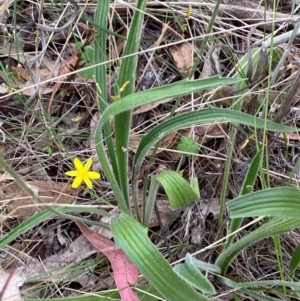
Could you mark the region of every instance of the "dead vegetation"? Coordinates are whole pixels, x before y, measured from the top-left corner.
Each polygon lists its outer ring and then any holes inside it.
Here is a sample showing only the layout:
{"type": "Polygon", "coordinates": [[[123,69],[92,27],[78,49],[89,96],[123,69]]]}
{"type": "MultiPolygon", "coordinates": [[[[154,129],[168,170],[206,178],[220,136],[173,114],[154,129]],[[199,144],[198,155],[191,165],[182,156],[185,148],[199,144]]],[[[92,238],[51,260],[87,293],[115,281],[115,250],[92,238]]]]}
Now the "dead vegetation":
{"type": "MultiPolygon", "coordinates": [[[[98,29],[92,24],[96,2],[42,2],[16,1],[16,10],[7,2],[7,7],[2,12],[0,68],[0,117],[6,138],[2,144],[7,162],[47,201],[58,204],[98,204],[101,197],[116,205],[114,197],[104,176],[94,184],[94,195],[80,189],[74,190],[64,173],[72,168],[72,158],[78,157],[84,160],[94,156],[93,170],[101,172],[101,167],[95,155],[93,135],[99,116],[96,94],[97,88],[93,75],[93,39],[97,38],[98,29]]],[[[215,5],[214,0],[204,3],[149,1],[140,44],[139,59],[136,71],[136,91],[146,90],[175,82],[185,77],[204,78],[218,74],[225,77],[235,75],[238,63],[252,48],[257,47],[274,31],[275,37],[294,29],[298,17],[298,1],[280,1],[275,17],[272,2],[248,1],[224,1],[219,10],[216,23],[203,57],[197,56],[202,46],[200,37],[204,35],[215,5]]],[[[220,212],[219,201],[230,133],[233,128],[228,124],[214,123],[178,131],[170,134],[162,140],[157,150],[153,164],[145,164],[138,180],[146,174],[154,174],[166,168],[183,172],[187,179],[195,175],[199,180],[202,198],[191,207],[173,212],[168,206],[163,190],[157,203],[158,218],[153,215],[151,222],[151,238],[166,257],[173,262],[184,257],[186,252],[197,252],[222,237],[224,229],[217,226],[218,214],[224,214],[225,223],[228,217],[226,212],[220,212]],[[182,137],[191,137],[198,147],[198,155],[187,156],[177,149],[182,137]]],[[[54,218],[25,233],[1,251],[1,268],[7,271],[14,267],[33,283],[23,287],[26,297],[40,299],[73,296],[83,292],[91,293],[114,288],[114,282],[105,258],[87,242],[74,223],[58,218],[54,218]],[[57,274],[47,275],[46,271],[57,269],[57,274]]],[[[271,57],[266,57],[261,72],[249,71],[249,88],[243,92],[244,100],[242,110],[253,115],[267,114],[269,119],[298,127],[299,111],[299,40],[296,36],[291,46],[287,40],[278,45],[280,53],[273,61],[272,70],[276,69],[285,50],[288,54],[274,82],[268,92],[268,62],[271,57]]],[[[188,95],[180,99],[169,99],[137,109],[133,114],[130,142],[127,151],[133,156],[143,134],[170,115],[203,108],[208,105],[231,108],[235,91],[229,86],[188,95]]],[[[272,187],[287,185],[299,186],[299,134],[267,136],[269,162],[264,169],[272,187]]],[[[107,86],[112,102],[117,101],[118,93],[115,83],[126,36],[136,3],[111,3],[110,25],[107,46],[107,86]]],[[[271,241],[266,240],[256,244],[233,262],[229,275],[233,280],[278,279],[276,255],[271,241]]],[[[7,173],[0,175],[1,237],[41,209],[13,181],[7,173]]],[[[255,146],[263,140],[246,127],[239,126],[228,186],[227,199],[238,196],[249,163],[255,154],[255,146]]],[[[293,250],[299,243],[299,230],[282,237],[283,266],[287,269],[293,250]]],[[[211,262],[219,252],[219,248],[212,248],[198,255],[201,259],[211,262]]],[[[234,295],[220,286],[216,300],[233,300],[234,295]]],[[[113,208],[106,203],[99,206],[107,212],[113,208]]],[[[99,222],[99,215],[82,216],[99,222]]],[[[282,298],[276,290],[269,295],[282,298]]],[[[260,189],[262,185],[258,180],[254,189],[260,189]]]]}

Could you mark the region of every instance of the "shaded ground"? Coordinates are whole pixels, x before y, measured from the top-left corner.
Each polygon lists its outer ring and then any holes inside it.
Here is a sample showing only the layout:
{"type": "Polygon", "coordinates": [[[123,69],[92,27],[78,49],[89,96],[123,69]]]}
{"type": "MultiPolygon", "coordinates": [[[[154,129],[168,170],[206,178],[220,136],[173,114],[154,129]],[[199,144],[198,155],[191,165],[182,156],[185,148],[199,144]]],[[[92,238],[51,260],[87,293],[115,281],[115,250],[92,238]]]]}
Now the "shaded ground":
{"type": "MultiPolygon", "coordinates": [[[[81,190],[71,189],[69,180],[64,173],[72,168],[72,158],[79,157],[83,160],[95,156],[93,136],[96,123],[99,119],[94,78],[94,69],[79,71],[84,67],[92,66],[94,52],[93,41],[97,36],[97,29],[92,24],[96,3],[54,3],[44,3],[41,14],[37,4],[17,1],[15,15],[11,5],[9,14],[4,12],[1,38],[0,103],[0,117],[6,140],[3,144],[6,159],[17,172],[51,202],[66,203],[99,204],[95,196],[81,190]]],[[[200,37],[204,35],[215,5],[212,0],[203,5],[192,4],[190,13],[188,3],[149,2],[140,44],[139,61],[136,72],[137,77],[136,90],[145,90],[171,83],[186,77],[194,70],[193,78],[204,78],[218,74],[225,76],[236,74],[237,64],[254,46],[260,47],[262,40],[272,32],[272,4],[259,5],[259,1],[229,1],[221,6],[210,42],[205,47],[205,54],[196,66],[199,50],[202,46],[200,37]]],[[[229,137],[232,128],[227,124],[214,123],[179,131],[164,138],[159,147],[154,162],[149,168],[146,161],[144,168],[150,175],[162,169],[182,170],[187,179],[196,176],[199,180],[202,198],[196,204],[181,211],[171,212],[167,205],[163,190],[158,203],[162,226],[154,215],[151,222],[153,233],[151,237],[163,253],[173,261],[184,257],[186,251],[195,252],[209,245],[222,236],[223,229],[218,228],[217,221],[220,208],[218,202],[220,195],[229,137]],[[188,157],[177,149],[183,137],[191,137],[198,148],[198,154],[188,157]],[[166,239],[156,234],[163,234],[166,239]]],[[[83,243],[86,256],[70,255],[70,242],[82,238],[74,223],[60,219],[53,219],[24,234],[1,252],[1,266],[6,271],[14,265],[41,273],[46,265],[47,270],[57,266],[57,256],[63,264],[75,264],[77,270],[70,272],[63,271],[57,278],[67,277],[58,286],[40,290],[30,286],[28,296],[48,298],[76,295],[71,289],[95,293],[115,286],[105,258],[95,257],[96,251],[80,240],[77,247],[83,243]]],[[[268,54],[260,72],[249,71],[249,88],[244,93],[243,111],[256,115],[263,114],[266,110],[270,119],[298,127],[300,86],[295,80],[298,71],[299,53],[299,41],[296,37],[290,46],[287,39],[278,44],[278,57],[274,56],[272,66],[275,71],[286,48],[288,54],[281,67],[268,97],[268,104],[264,103],[268,77],[268,54]],[[289,87],[294,88],[293,98],[285,99],[289,87]]],[[[141,136],[154,125],[166,119],[171,112],[178,113],[202,108],[208,105],[227,107],[232,107],[233,87],[224,87],[218,91],[212,89],[200,94],[187,95],[181,99],[167,99],[162,102],[136,110],[133,114],[130,144],[127,151],[133,156],[141,136]]],[[[269,161],[265,171],[269,175],[271,186],[298,185],[299,177],[298,161],[299,135],[268,135],[269,161]]],[[[107,83],[111,98],[116,96],[115,81],[118,75],[118,61],[124,46],[123,37],[127,35],[134,8],[134,3],[112,3],[109,30],[119,36],[109,35],[107,45],[107,83]]],[[[252,250],[237,258],[232,265],[231,278],[237,280],[242,276],[249,281],[265,277],[269,279],[279,278],[276,267],[276,255],[271,242],[264,241],[253,246],[252,250]]],[[[2,236],[31,216],[38,208],[28,208],[30,201],[5,173],[0,179],[1,221],[2,236]],[[20,204],[26,207],[18,211],[20,204]]],[[[262,137],[255,137],[251,129],[239,126],[228,187],[227,199],[237,197],[249,163],[255,154],[257,141],[263,141],[262,137]]],[[[296,10],[291,18],[292,1],[279,1],[274,29],[277,36],[294,28],[298,15],[296,10]]],[[[299,241],[298,230],[283,237],[283,260],[287,267],[292,253],[299,241]]],[[[93,185],[95,193],[115,205],[115,200],[107,180],[103,177],[93,185]]],[[[211,262],[217,255],[218,249],[214,248],[197,256],[211,262]]],[[[101,172],[101,166],[95,157],[93,170],[101,172]]],[[[233,300],[232,294],[228,293],[225,300],[233,300]]],[[[261,188],[263,184],[258,181],[254,189],[261,188]]],[[[87,216],[92,219],[99,220],[99,216],[87,216]]],[[[102,208],[112,209],[103,204],[102,208]]],[[[227,213],[223,212],[226,221],[227,213]]]]}

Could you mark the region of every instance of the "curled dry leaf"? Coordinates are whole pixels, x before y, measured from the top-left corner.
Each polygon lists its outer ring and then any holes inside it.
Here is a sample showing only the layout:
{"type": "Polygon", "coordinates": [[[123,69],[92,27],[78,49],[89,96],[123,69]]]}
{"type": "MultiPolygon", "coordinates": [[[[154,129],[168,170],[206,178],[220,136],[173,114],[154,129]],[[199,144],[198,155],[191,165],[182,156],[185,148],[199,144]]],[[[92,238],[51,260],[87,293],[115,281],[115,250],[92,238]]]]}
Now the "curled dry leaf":
{"type": "MultiPolygon", "coordinates": [[[[0,202],[4,203],[9,201],[9,205],[6,207],[10,217],[17,217],[22,220],[29,218],[37,212],[45,210],[41,204],[36,204],[30,196],[15,182],[7,183],[0,182],[0,202]]],[[[78,190],[72,189],[70,185],[66,183],[59,183],[52,181],[30,181],[25,183],[33,189],[37,190],[38,194],[45,202],[59,205],[60,204],[70,204],[76,197],[78,190]]]]}
{"type": "Polygon", "coordinates": [[[210,124],[206,124],[199,126],[195,128],[195,132],[197,139],[195,141],[201,145],[205,144],[213,139],[218,138],[224,138],[226,135],[226,124],[224,123],[214,123],[210,124]]]}
{"type": "MultiPolygon", "coordinates": [[[[163,229],[167,227],[174,222],[174,221],[179,215],[181,210],[177,210],[171,209],[171,207],[170,203],[168,199],[161,198],[157,198],[157,205],[159,214],[163,229]]],[[[151,228],[159,226],[158,218],[157,217],[154,211],[153,211],[151,215],[150,220],[149,228],[151,228]]]]}

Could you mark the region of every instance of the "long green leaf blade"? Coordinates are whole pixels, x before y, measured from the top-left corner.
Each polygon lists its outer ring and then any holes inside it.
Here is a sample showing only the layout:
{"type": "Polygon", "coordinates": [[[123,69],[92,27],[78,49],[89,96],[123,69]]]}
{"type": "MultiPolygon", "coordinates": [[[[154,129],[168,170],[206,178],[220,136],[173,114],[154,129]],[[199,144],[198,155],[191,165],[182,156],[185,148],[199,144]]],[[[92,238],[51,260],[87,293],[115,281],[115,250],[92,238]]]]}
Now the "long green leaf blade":
{"type": "Polygon", "coordinates": [[[204,296],[199,294],[188,284],[175,273],[168,262],[163,257],[149,239],[147,233],[147,229],[130,216],[122,213],[118,218],[112,218],[111,223],[111,227],[116,245],[122,249],[143,274],[166,299],[172,301],[196,301],[209,300],[204,296]]]}
{"type": "Polygon", "coordinates": [[[293,278],[296,270],[300,264],[300,244],[298,244],[293,253],[290,264],[289,269],[289,275],[292,279],[293,278]]]}
{"type": "MultiPolygon", "coordinates": [[[[131,111],[127,110],[115,117],[115,133],[116,153],[119,169],[119,183],[121,190],[122,188],[123,195],[128,205],[129,205],[128,187],[128,153],[123,151],[124,147],[127,148],[129,138],[131,115],[131,111]]],[[[147,1],[145,0],[138,0],[136,8],[130,27],[123,55],[124,56],[137,53],[139,46],[139,41],[142,29],[145,8],[147,1]]],[[[120,92],[121,96],[125,96],[134,93],[135,83],[135,77],[138,55],[136,54],[122,60],[122,63],[120,69],[120,73],[117,84],[119,89],[124,88],[124,90],[120,92]]],[[[115,103],[119,102],[118,99],[115,103]]]]}
{"type": "MultiPolygon", "coordinates": [[[[258,172],[260,168],[262,159],[261,161],[262,153],[263,149],[260,149],[255,156],[252,161],[250,165],[244,180],[241,188],[240,195],[245,195],[251,193],[254,185],[257,178],[258,172]]],[[[229,230],[229,234],[233,233],[234,232],[239,229],[242,223],[243,219],[244,218],[235,218],[231,219],[229,230]]],[[[235,237],[235,235],[230,235],[227,241],[225,248],[227,248],[233,241],[235,237]]]]}
{"type": "Polygon", "coordinates": [[[234,244],[229,247],[220,254],[216,261],[216,263],[222,271],[223,276],[224,275],[230,263],[241,251],[249,246],[254,243],[264,238],[270,237],[274,235],[282,234],[300,226],[300,219],[294,219],[280,218],[274,217],[254,231],[243,237],[234,244]]]}
{"type": "MultiPolygon", "coordinates": [[[[10,231],[4,236],[0,240],[0,249],[3,248],[19,236],[29,230],[46,220],[51,219],[56,214],[48,210],[37,213],[36,214],[22,222],[22,223],[10,231]]],[[[69,212],[86,212],[95,213],[100,215],[109,216],[105,211],[100,209],[95,206],[77,206],[67,206],[56,208],[58,212],[64,213],[69,212]]],[[[86,222],[89,223],[88,219],[86,222]]],[[[100,225],[102,224],[98,223],[100,227],[100,225]]]]}
{"type": "Polygon", "coordinates": [[[190,112],[173,117],[151,129],[142,139],[136,152],[134,164],[134,170],[133,177],[135,177],[139,169],[143,159],[150,148],[167,134],[173,131],[206,122],[229,122],[247,125],[257,128],[265,128],[270,131],[287,132],[292,132],[297,131],[297,128],[287,126],[275,123],[271,121],[265,121],[262,119],[254,117],[248,114],[237,111],[219,108],[209,108],[198,111],[190,112]]]}
{"type": "Polygon", "coordinates": [[[166,98],[183,96],[190,93],[216,87],[223,85],[230,85],[236,83],[240,81],[240,79],[230,78],[223,78],[219,76],[215,76],[209,78],[193,80],[186,79],[170,84],[144,91],[138,92],[128,95],[113,103],[104,111],[101,117],[99,125],[102,126],[102,124],[109,120],[109,118],[121,113],[131,110],[137,107],[152,103],[166,98]]]}
{"type": "Polygon", "coordinates": [[[228,203],[228,207],[230,212],[230,216],[234,218],[260,216],[268,215],[266,216],[288,217],[286,218],[300,218],[300,190],[296,188],[290,187],[277,187],[255,192],[254,193],[239,197],[233,200],[228,203]]]}
{"type": "Polygon", "coordinates": [[[206,294],[215,294],[215,290],[213,285],[212,284],[197,268],[194,264],[191,254],[187,254],[185,258],[185,263],[181,264],[177,264],[174,268],[174,271],[183,279],[187,281],[191,285],[195,288],[206,294]]]}
{"type": "MultiPolygon", "coordinates": [[[[96,66],[95,69],[95,74],[98,91],[98,107],[101,113],[103,112],[108,105],[108,95],[106,75],[107,75],[107,64],[100,64],[107,61],[106,45],[107,37],[107,30],[99,29],[97,36],[95,39],[95,51],[94,58],[96,66]]],[[[117,182],[120,182],[119,177],[119,170],[114,149],[114,144],[112,138],[110,125],[107,121],[103,126],[105,140],[110,159],[110,165],[112,166],[113,172],[117,182]]],[[[108,24],[108,18],[109,12],[110,0],[103,0],[98,3],[95,15],[95,24],[99,25],[101,29],[102,28],[107,28],[108,24]]],[[[103,147],[103,152],[107,152],[103,144],[98,144],[98,149],[103,147]]],[[[103,159],[100,156],[99,160],[103,159]]]]}

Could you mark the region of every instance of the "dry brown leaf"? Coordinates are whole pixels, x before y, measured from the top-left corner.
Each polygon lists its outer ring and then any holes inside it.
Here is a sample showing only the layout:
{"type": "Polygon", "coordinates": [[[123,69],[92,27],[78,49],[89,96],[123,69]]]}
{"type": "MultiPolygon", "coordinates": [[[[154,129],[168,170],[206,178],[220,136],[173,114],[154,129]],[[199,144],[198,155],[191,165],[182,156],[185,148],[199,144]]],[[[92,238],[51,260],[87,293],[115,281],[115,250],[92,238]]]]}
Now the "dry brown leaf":
{"type": "MultiPolygon", "coordinates": [[[[17,93],[21,93],[25,96],[31,96],[36,91],[36,87],[35,87],[33,82],[31,81],[27,81],[24,85],[24,82],[16,77],[15,78],[14,76],[13,81],[14,86],[17,86],[17,88],[13,87],[11,87],[3,83],[0,86],[0,94],[7,94],[7,90],[13,88],[13,90],[17,93]]],[[[48,94],[52,92],[53,90],[53,88],[44,88],[42,94],[48,94]]],[[[0,77],[2,77],[1,70],[0,72],[0,77]]],[[[5,77],[4,80],[6,81],[5,77]]]]}
{"type": "Polygon", "coordinates": [[[198,143],[202,145],[205,144],[213,139],[218,138],[224,138],[226,135],[226,124],[224,123],[214,123],[210,124],[206,124],[199,126],[195,127],[196,141],[198,143]]]}
{"type": "MultiPolygon", "coordinates": [[[[117,57],[118,59],[121,55],[121,51],[122,53],[125,44],[125,40],[123,39],[118,38],[116,43],[117,45],[117,57]]],[[[120,35],[125,37],[126,39],[127,33],[127,29],[125,28],[121,31],[120,35]]],[[[111,59],[115,59],[113,56],[111,59]]]]}
{"type": "Polygon", "coordinates": [[[55,95],[58,91],[63,83],[67,78],[68,73],[69,73],[74,70],[78,62],[79,58],[78,52],[77,54],[75,50],[74,50],[73,54],[66,60],[65,64],[63,64],[60,68],[59,72],[59,76],[63,75],[67,75],[65,77],[61,78],[60,79],[60,80],[56,82],[51,96],[49,102],[48,109],[48,113],[50,113],[51,108],[53,100],[55,95]]]}
{"type": "Polygon", "coordinates": [[[13,46],[9,44],[10,45],[1,49],[1,57],[3,57],[7,56],[7,57],[15,59],[16,61],[21,63],[24,64],[29,61],[33,59],[34,59],[35,56],[22,51],[20,51],[20,48],[16,46],[13,46]]]}
{"type": "Polygon", "coordinates": [[[288,65],[288,69],[291,69],[291,72],[292,74],[297,72],[299,69],[299,65],[295,62],[299,62],[300,58],[300,55],[296,48],[292,47],[290,50],[290,51],[287,58],[289,64],[288,65]]]}
{"type": "MultiPolygon", "coordinates": [[[[12,65],[11,70],[15,72],[21,77],[25,80],[31,83],[31,85],[33,84],[32,81],[32,75],[30,75],[28,71],[24,68],[20,67],[13,67],[12,65]]],[[[46,80],[49,75],[50,72],[49,69],[45,68],[41,69],[38,69],[37,71],[37,75],[40,79],[40,81],[46,80]]]]}
{"type": "MultiPolygon", "coordinates": [[[[66,266],[80,262],[99,251],[93,247],[83,235],[81,235],[76,239],[68,246],[60,252],[53,255],[47,258],[41,262],[38,260],[32,260],[31,263],[23,265],[17,268],[15,271],[27,278],[43,273],[47,270],[52,272],[51,273],[48,278],[43,279],[43,281],[62,281],[66,275],[64,270],[60,270],[62,266],[66,266]]],[[[84,273],[80,273],[84,276],[80,277],[76,269],[68,272],[68,279],[75,279],[83,285],[89,281],[90,275],[88,276],[84,273]]]]}
{"type": "Polygon", "coordinates": [[[191,45],[187,43],[182,43],[184,44],[176,45],[169,47],[169,50],[171,54],[178,69],[183,71],[185,76],[188,76],[190,72],[190,69],[193,65],[193,50],[191,45]]]}
{"type": "Polygon", "coordinates": [[[169,102],[173,100],[175,98],[167,98],[162,100],[146,105],[145,105],[141,107],[133,112],[133,115],[137,115],[142,113],[147,112],[155,108],[161,104],[169,102]]]}
{"type": "MultiPolygon", "coordinates": [[[[35,203],[29,195],[15,182],[7,183],[0,182],[0,202],[3,203],[10,201],[7,207],[8,212],[10,217],[17,217],[22,220],[26,219],[30,217],[36,213],[44,210],[42,205],[35,203]]],[[[52,181],[28,181],[27,184],[33,189],[38,190],[38,194],[44,201],[48,203],[63,204],[70,204],[75,198],[78,193],[78,189],[72,189],[70,185],[66,183],[59,183],[52,181]]]]}
{"type": "MultiPolygon", "coordinates": [[[[170,203],[168,199],[158,198],[157,201],[157,205],[159,213],[163,228],[164,228],[170,225],[178,216],[181,210],[177,210],[171,209],[170,203]]],[[[149,226],[151,229],[151,227],[155,227],[159,225],[157,217],[154,211],[153,211],[151,215],[149,226]]]]}
{"type": "Polygon", "coordinates": [[[284,139],[293,140],[300,141],[300,134],[294,133],[280,133],[279,138],[284,139]]]}
{"type": "MultiPolygon", "coordinates": [[[[220,5],[220,10],[225,11],[235,17],[236,19],[245,21],[250,24],[256,24],[260,22],[265,22],[270,20],[271,21],[274,17],[274,13],[273,9],[268,9],[266,12],[265,6],[263,2],[259,0],[227,0],[226,3],[220,5]]],[[[292,16],[284,13],[276,12],[276,20],[279,25],[281,20],[283,21],[289,19],[290,22],[294,21],[296,22],[299,17],[298,15],[292,16]]],[[[265,30],[272,31],[272,24],[267,23],[260,26],[265,30]]]]}
{"type": "MultiPolygon", "coordinates": [[[[164,228],[171,224],[178,216],[181,210],[177,210],[171,209],[170,203],[168,199],[166,197],[162,196],[163,197],[157,197],[156,201],[160,218],[162,225],[163,229],[164,228]]],[[[149,228],[151,228],[159,226],[159,224],[157,216],[154,210],[153,210],[150,217],[149,228]]],[[[139,202],[140,214],[142,211],[142,198],[143,192],[139,190],[139,202]]],[[[134,206],[132,198],[131,197],[130,203],[131,201],[131,206],[133,214],[133,217],[137,218],[136,217],[134,206]]],[[[109,212],[113,215],[116,216],[116,211],[113,211],[116,209],[114,209],[109,212]]]]}
{"type": "MultiPolygon", "coordinates": [[[[167,148],[174,143],[174,137],[176,136],[176,132],[171,132],[162,138],[160,142],[159,147],[160,148],[156,149],[156,154],[160,153],[160,152],[164,151],[165,148],[167,148]]],[[[137,149],[143,136],[135,133],[134,132],[131,136],[130,134],[129,143],[130,149],[134,152],[136,152],[137,149]]],[[[151,156],[153,152],[153,149],[150,149],[146,154],[147,156],[151,156]]]]}

